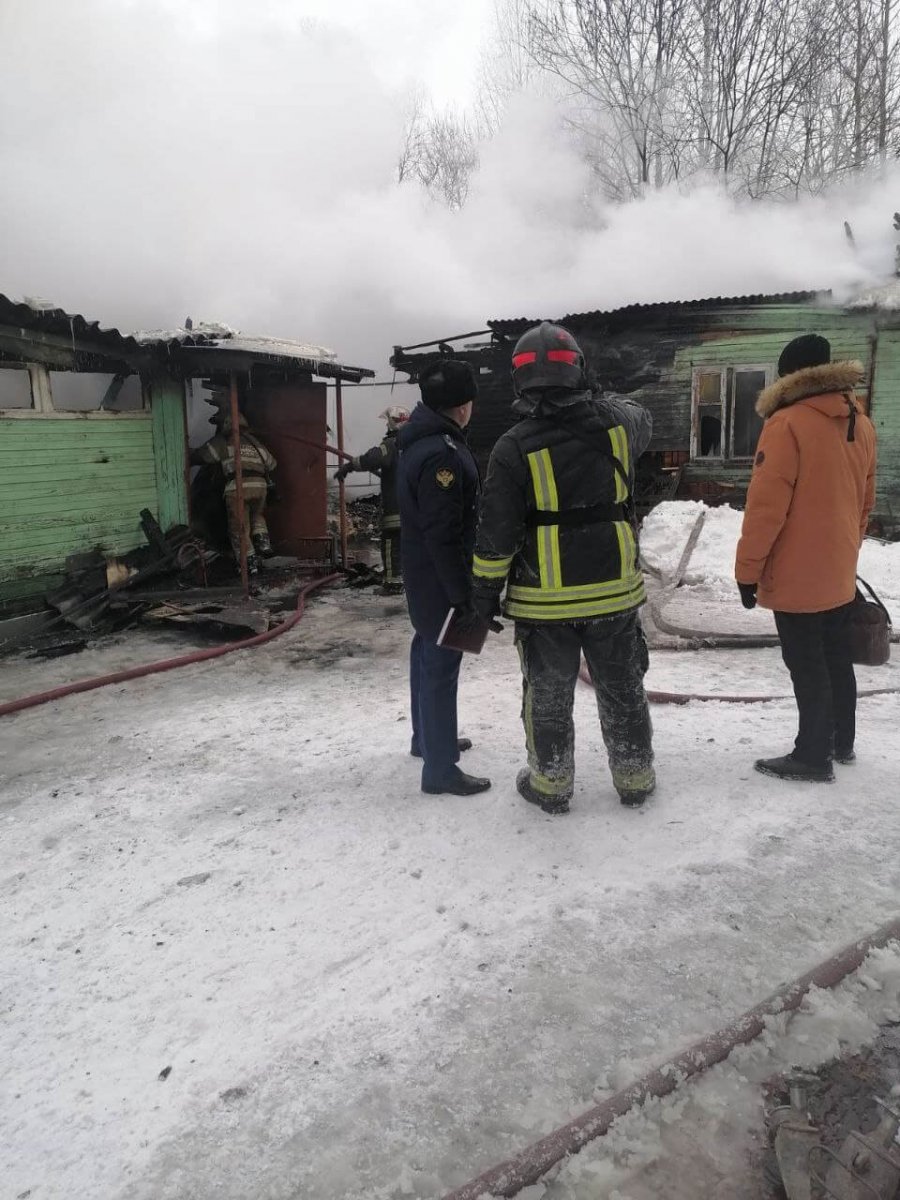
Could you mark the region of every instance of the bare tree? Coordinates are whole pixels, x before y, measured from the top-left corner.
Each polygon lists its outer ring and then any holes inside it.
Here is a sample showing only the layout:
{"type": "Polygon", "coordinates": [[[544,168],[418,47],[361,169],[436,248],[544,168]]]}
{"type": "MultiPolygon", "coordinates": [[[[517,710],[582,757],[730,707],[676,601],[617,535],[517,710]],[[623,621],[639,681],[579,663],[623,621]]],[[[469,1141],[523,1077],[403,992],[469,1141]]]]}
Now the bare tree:
{"type": "MultiPolygon", "coordinates": [[[[900,154],[900,0],[496,0],[496,28],[491,52],[483,58],[477,120],[488,132],[496,128],[513,91],[549,81],[603,193],[621,200],[701,171],[721,176],[732,191],[752,197],[812,192],[837,177],[900,154]]],[[[465,163],[468,154],[458,145],[443,152],[465,163]]],[[[432,129],[435,145],[443,145],[445,130],[432,129]]],[[[454,204],[463,192],[450,186],[454,204]]]]}
{"type": "Polygon", "coordinates": [[[417,85],[409,94],[405,108],[402,139],[397,161],[397,179],[400,183],[418,176],[419,165],[424,153],[425,128],[428,114],[428,101],[424,89],[417,85]]]}
{"type": "Polygon", "coordinates": [[[467,196],[470,178],[478,162],[476,137],[470,122],[449,109],[441,113],[434,111],[421,91],[416,91],[410,98],[397,165],[397,177],[399,184],[413,180],[424,186],[431,196],[442,201],[450,208],[461,208],[467,196]]]}
{"type": "Polygon", "coordinates": [[[531,42],[532,32],[532,12],[543,8],[530,0],[494,0],[493,16],[486,46],[481,49],[475,105],[475,119],[480,129],[486,134],[494,133],[502,123],[509,100],[512,96],[525,91],[535,80],[539,73],[531,42]]]}
{"type": "Polygon", "coordinates": [[[608,194],[635,195],[650,184],[661,185],[674,175],[668,143],[675,127],[669,118],[678,93],[682,25],[688,0],[560,0],[551,11],[531,11],[531,52],[541,68],[560,79],[572,101],[573,122],[588,140],[588,153],[608,194]]]}
{"type": "Polygon", "coordinates": [[[800,102],[808,91],[811,60],[809,43],[799,34],[802,21],[802,0],[727,0],[720,4],[699,0],[693,24],[701,33],[699,41],[690,40],[684,51],[689,67],[685,76],[688,87],[688,104],[696,125],[699,166],[733,179],[737,187],[756,195],[769,192],[778,173],[778,155],[785,127],[791,124],[800,102]]]}

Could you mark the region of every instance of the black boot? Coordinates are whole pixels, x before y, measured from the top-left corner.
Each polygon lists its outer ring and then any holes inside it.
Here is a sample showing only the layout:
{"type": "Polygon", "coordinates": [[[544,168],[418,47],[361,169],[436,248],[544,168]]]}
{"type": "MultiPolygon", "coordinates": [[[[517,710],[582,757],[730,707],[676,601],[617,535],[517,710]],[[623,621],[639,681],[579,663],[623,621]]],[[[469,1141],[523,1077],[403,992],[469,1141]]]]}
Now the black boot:
{"type": "Polygon", "coordinates": [[[469,775],[461,771],[458,767],[454,766],[442,776],[427,784],[423,781],[421,790],[428,794],[449,794],[463,796],[474,795],[488,790],[492,782],[486,778],[469,775]]]}
{"type": "Polygon", "coordinates": [[[655,790],[656,786],[655,770],[652,765],[644,768],[633,768],[623,767],[613,768],[612,772],[614,785],[618,792],[621,804],[627,807],[635,808],[640,807],[655,790]]]}
{"type": "MultiPolygon", "coordinates": [[[[460,753],[464,752],[472,748],[473,743],[470,738],[462,737],[457,740],[457,748],[460,753]]],[[[411,744],[410,751],[410,755],[415,758],[422,758],[423,756],[417,740],[413,738],[411,744]]]]}
{"type": "Polygon", "coordinates": [[[834,782],[834,773],[830,762],[817,766],[801,762],[792,753],[783,756],[770,759],[757,760],[754,768],[762,774],[790,781],[817,782],[834,782]]]}
{"type": "Polygon", "coordinates": [[[531,776],[529,768],[523,768],[517,773],[516,786],[519,793],[527,802],[538,806],[546,813],[554,815],[568,813],[571,793],[552,796],[543,794],[537,791],[531,783],[531,776]]]}
{"type": "Polygon", "coordinates": [[[258,554],[263,558],[268,558],[273,557],[274,551],[271,545],[268,533],[259,533],[252,536],[253,544],[258,554]]]}
{"type": "Polygon", "coordinates": [[[854,749],[851,747],[846,749],[835,750],[833,757],[836,762],[843,765],[849,765],[855,762],[856,758],[854,749]]]}

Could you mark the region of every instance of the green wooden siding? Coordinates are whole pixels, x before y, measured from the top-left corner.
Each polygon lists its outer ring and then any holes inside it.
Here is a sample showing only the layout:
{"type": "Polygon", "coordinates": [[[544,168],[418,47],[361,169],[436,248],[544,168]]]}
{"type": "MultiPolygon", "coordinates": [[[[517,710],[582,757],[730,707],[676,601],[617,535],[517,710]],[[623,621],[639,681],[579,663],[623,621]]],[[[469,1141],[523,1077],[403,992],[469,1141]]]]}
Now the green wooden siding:
{"type": "Polygon", "coordinates": [[[883,517],[886,529],[896,528],[900,523],[900,330],[881,330],[878,336],[870,414],[875,425],[878,440],[877,513],[883,517]]]}
{"type": "Polygon", "coordinates": [[[108,553],[122,553],[145,542],[139,521],[140,509],[159,511],[152,422],[149,414],[134,417],[48,418],[0,418],[0,602],[27,593],[27,581],[33,580],[35,592],[42,591],[45,577],[60,573],[67,555],[97,547],[108,553]]]}
{"type": "Polygon", "coordinates": [[[187,525],[189,519],[186,468],[187,449],[185,432],[184,385],[180,381],[154,381],[151,385],[151,400],[157,488],[159,504],[158,520],[164,531],[175,525],[187,525]]]}
{"type": "Polygon", "coordinates": [[[729,331],[725,333],[714,332],[695,344],[680,348],[675,355],[670,382],[676,384],[684,398],[681,408],[687,410],[687,427],[684,432],[684,450],[690,446],[690,408],[692,376],[694,369],[706,366],[713,367],[776,366],[785,344],[796,336],[814,330],[830,340],[833,359],[860,359],[869,372],[871,364],[873,335],[868,319],[823,310],[799,311],[793,307],[762,310],[757,319],[767,316],[770,323],[779,323],[779,328],[755,332],[729,331]]]}

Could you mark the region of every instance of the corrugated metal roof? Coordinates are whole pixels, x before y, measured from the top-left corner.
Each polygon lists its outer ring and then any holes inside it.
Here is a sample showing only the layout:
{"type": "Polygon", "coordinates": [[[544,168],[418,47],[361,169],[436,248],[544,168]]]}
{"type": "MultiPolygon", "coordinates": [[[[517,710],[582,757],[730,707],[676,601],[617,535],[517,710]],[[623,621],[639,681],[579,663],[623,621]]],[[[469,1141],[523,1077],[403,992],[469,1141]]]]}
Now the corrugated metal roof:
{"type": "Polygon", "coordinates": [[[92,322],[80,315],[68,313],[47,303],[30,299],[17,302],[0,293],[0,324],[66,338],[83,340],[101,349],[108,350],[112,355],[125,353],[131,355],[142,352],[143,346],[134,336],[121,333],[118,329],[102,327],[98,322],[92,322]]]}
{"type": "Polygon", "coordinates": [[[320,377],[343,378],[354,381],[375,376],[374,370],[338,363],[334,351],[322,346],[278,338],[245,335],[221,324],[198,324],[195,328],[122,334],[118,329],[105,328],[80,316],[36,300],[14,301],[0,293],[0,325],[77,340],[113,357],[136,358],[150,365],[153,361],[169,363],[180,369],[197,363],[204,370],[203,359],[215,352],[279,368],[307,371],[320,377]]]}
{"type": "Polygon", "coordinates": [[[215,360],[218,369],[227,369],[227,362],[222,361],[223,355],[283,370],[302,370],[323,378],[339,378],[354,381],[374,377],[374,370],[342,363],[332,358],[322,358],[309,354],[309,348],[300,344],[292,345],[274,339],[246,337],[242,335],[233,340],[229,339],[188,344],[180,343],[168,347],[167,351],[172,361],[183,370],[192,367],[201,371],[205,370],[204,359],[215,360]]]}
{"type": "MultiPolygon", "coordinates": [[[[317,344],[261,335],[248,335],[223,324],[199,323],[190,329],[184,328],[167,331],[141,331],[137,335],[142,344],[152,347],[164,347],[170,361],[185,369],[191,366],[202,371],[206,368],[204,361],[217,355],[230,355],[276,368],[307,371],[320,377],[347,379],[353,381],[374,377],[374,370],[338,362],[335,351],[317,344]]],[[[218,367],[222,369],[223,361],[217,360],[218,367]]]]}
{"type": "Polygon", "coordinates": [[[698,310],[725,307],[742,307],[781,304],[799,304],[830,296],[830,290],[791,292],[776,294],[759,294],[731,297],[716,297],[693,300],[679,300],[630,305],[610,310],[597,310],[568,314],[563,317],[514,318],[490,320],[486,323],[495,333],[506,334],[519,332],[544,320],[552,320],[563,325],[583,323],[614,318],[618,320],[632,316],[643,317],[674,310],[698,310]]]}

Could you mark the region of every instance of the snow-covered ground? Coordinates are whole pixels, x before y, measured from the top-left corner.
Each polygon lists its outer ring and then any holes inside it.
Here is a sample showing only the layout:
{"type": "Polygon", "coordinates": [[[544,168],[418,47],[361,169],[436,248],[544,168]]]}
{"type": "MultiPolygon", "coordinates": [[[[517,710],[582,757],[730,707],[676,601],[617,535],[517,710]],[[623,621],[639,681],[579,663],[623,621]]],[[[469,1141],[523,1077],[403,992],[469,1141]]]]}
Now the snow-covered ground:
{"type": "MultiPolygon", "coordinates": [[[[898,696],[860,701],[859,761],[830,786],[787,785],[752,772],[753,757],[790,748],[795,716],[792,700],[750,707],[710,703],[654,709],[660,789],[643,811],[623,810],[612,791],[589,689],[577,694],[578,781],[571,815],[552,819],[520,802],[513,781],[523,759],[518,665],[509,629],[463,667],[461,728],[477,742],[465,765],[494,778],[492,791],[471,799],[423,796],[408,748],[405,653],[409,635],[403,603],[339,589],[319,594],[298,629],[257,650],[73,698],[1,720],[3,869],[0,875],[0,1059],[0,1195],[38,1200],[270,1200],[435,1197],[512,1153],[711,1029],[720,1026],[823,957],[896,914],[900,869],[896,774],[900,735],[898,696]]],[[[654,654],[648,683],[659,689],[788,694],[777,650],[654,654]]],[[[640,1197],[667,1139],[631,1128],[644,1150],[630,1158],[612,1135],[531,1195],[640,1197]],[[631,1189],[622,1170],[637,1161],[643,1183],[631,1189]]],[[[2,665],[2,698],[185,648],[142,634],[68,659],[2,665]]],[[[738,517],[713,510],[677,602],[698,588],[721,628],[738,628],[744,613],[727,581],[738,517]]],[[[672,505],[648,523],[643,544],[648,558],[679,557],[694,506],[672,505]]],[[[889,601],[900,598],[900,547],[866,546],[867,570],[889,601]]],[[[900,685],[895,665],[860,672],[862,686],[900,685]]],[[[681,1098],[659,1116],[692,1115],[681,1098]]]]}

